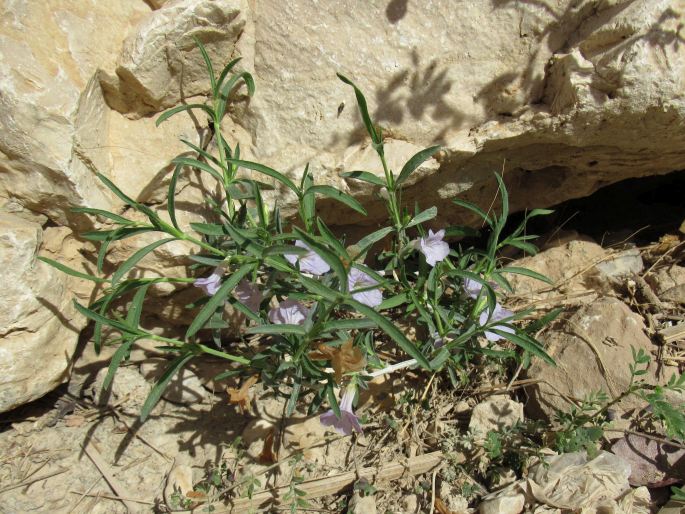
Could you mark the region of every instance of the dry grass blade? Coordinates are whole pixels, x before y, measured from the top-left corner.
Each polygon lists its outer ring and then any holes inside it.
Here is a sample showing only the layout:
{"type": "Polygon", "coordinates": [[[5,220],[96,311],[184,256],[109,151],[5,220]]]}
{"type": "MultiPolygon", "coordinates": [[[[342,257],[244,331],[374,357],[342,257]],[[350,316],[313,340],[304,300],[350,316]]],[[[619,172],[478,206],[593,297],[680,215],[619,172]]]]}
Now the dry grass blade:
{"type": "Polygon", "coordinates": [[[111,469],[106,463],[99,452],[92,443],[87,443],[83,445],[84,451],[88,456],[103,476],[113,491],[118,496],[114,499],[120,500],[126,507],[129,512],[136,512],[136,508],[132,501],[127,499],[128,497],[126,488],[115,478],[111,469]]]}
{"type": "Polygon", "coordinates": [[[54,472],[39,476],[31,479],[25,480],[19,483],[8,486],[0,489],[0,494],[18,488],[24,487],[32,484],[36,482],[41,481],[68,471],[68,469],[64,468],[54,472]]]}

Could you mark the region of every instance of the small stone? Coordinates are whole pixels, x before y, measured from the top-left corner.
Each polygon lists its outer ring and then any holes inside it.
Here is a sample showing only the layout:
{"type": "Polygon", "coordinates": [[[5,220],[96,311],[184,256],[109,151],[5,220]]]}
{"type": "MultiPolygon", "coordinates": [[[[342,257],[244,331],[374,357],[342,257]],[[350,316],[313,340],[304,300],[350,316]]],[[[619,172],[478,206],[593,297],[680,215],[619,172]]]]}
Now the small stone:
{"type": "Polygon", "coordinates": [[[503,396],[495,396],[475,406],[473,410],[469,424],[469,430],[478,436],[483,437],[490,431],[499,431],[513,426],[518,422],[523,420],[523,404],[515,401],[503,396]]]}
{"type": "Polygon", "coordinates": [[[187,465],[175,465],[169,473],[164,491],[164,499],[168,507],[173,511],[185,511],[193,507],[195,503],[192,499],[188,498],[187,494],[193,491],[193,475],[191,467],[187,465]]]}
{"type": "Polygon", "coordinates": [[[525,505],[525,496],[520,493],[509,492],[509,493],[503,496],[487,500],[481,503],[479,507],[479,514],[518,514],[522,512],[525,505]]]}
{"type": "Polygon", "coordinates": [[[635,274],[642,272],[644,268],[644,264],[639,249],[631,249],[615,255],[612,259],[598,263],[596,267],[602,274],[611,279],[617,279],[624,276],[635,274]]]}
{"type": "Polygon", "coordinates": [[[376,514],[377,510],[374,496],[360,496],[356,491],[352,497],[348,505],[348,514],[376,514]]]}
{"type": "Polygon", "coordinates": [[[414,514],[418,512],[418,496],[414,494],[409,494],[402,499],[401,504],[403,510],[402,513],[405,514],[414,514]]]}

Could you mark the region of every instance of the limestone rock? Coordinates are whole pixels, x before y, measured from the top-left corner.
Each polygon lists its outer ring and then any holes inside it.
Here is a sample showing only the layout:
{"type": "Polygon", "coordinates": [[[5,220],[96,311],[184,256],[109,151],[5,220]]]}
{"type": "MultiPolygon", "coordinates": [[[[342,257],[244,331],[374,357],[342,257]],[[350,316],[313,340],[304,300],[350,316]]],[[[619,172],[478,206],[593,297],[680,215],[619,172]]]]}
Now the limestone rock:
{"type": "Polygon", "coordinates": [[[72,303],[71,285],[72,279],[48,265],[36,260],[36,255],[41,244],[43,233],[41,226],[12,215],[0,214],[0,281],[3,285],[0,295],[0,376],[0,412],[4,412],[27,402],[37,399],[68,379],[79,332],[85,324],[81,316],[76,313],[72,303]]]}
{"type": "Polygon", "coordinates": [[[502,495],[495,498],[488,499],[482,502],[479,507],[479,514],[518,514],[522,512],[524,507],[526,498],[522,493],[511,493],[510,494],[502,495]]]}
{"type": "Polygon", "coordinates": [[[195,501],[186,496],[189,493],[193,492],[193,475],[191,466],[181,464],[177,464],[172,468],[167,477],[166,484],[164,491],[164,498],[167,505],[172,511],[187,511],[195,505],[195,501]]]}
{"type": "MultiPolygon", "coordinates": [[[[552,418],[556,409],[567,411],[569,405],[562,395],[572,398],[579,399],[601,390],[611,396],[616,396],[626,389],[630,380],[629,365],[633,362],[631,348],[645,351],[649,356],[653,348],[651,341],[645,334],[645,328],[642,318],[616,298],[602,298],[579,309],[562,328],[549,333],[541,338],[549,355],[556,361],[557,366],[553,367],[535,359],[528,371],[528,377],[541,380],[533,391],[528,406],[532,415],[552,418]]],[[[620,418],[628,410],[643,407],[643,401],[634,397],[628,397],[616,406],[620,418]]],[[[655,367],[653,362],[645,379],[655,383],[655,367]]]]}
{"type": "Polygon", "coordinates": [[[150,9],[140,0],[86,4],[77,0],[51,0],[47,3],[13,2],[5,8],[0,23],[0,61],[4,69],[11,70],[0,78],[0,123],[3,127],[0,144],[0,197],[11,198],[17,203],[35,212],[41,213],[61,224],[86,220],[70,212],[71,205],[87,205],[108,208],[112,203],[110,195],[105,192],[93,175],[95,169],[108,173],[107,114],[99,84],[91,78],[98,67],[106,68],[113,65],[122,42],[127,33],[150,9]]]}
{"type": "Polygon", "coordinates": [[[377,511],[377,509],[374,496],[362,496],[357,492],[355,492],[349,502],[347,512],[350,514],[375,514],[377,511]]]}
{"type": "Polygon", "coordinates": [[[182,0],[166,4],[163,8],[153,12],[137,27],[137,31],[126,39],[116,70],[116,75],[101,74],[100,79],[110,106],[119,112],[143,115],[170,107],[189,97],[209,91],[209,81],[204,62],[193,38],[197,38],[205,44],[209,55],[217,65],[219,74],[224,64],[235,57],[234,46],[244,29],[246,22],[244,12],[247,8],[247,0],[182,0]]]}
{"type": "Polygon", "coordinates": [[[495,396],[475,406],[473,409],[469,423],[469,430],[478,436],[483,437],[490,431],[498,432],[506,428],[510,428],[518,422],[523,420],[523,404],[503,396],[495,396]]]}

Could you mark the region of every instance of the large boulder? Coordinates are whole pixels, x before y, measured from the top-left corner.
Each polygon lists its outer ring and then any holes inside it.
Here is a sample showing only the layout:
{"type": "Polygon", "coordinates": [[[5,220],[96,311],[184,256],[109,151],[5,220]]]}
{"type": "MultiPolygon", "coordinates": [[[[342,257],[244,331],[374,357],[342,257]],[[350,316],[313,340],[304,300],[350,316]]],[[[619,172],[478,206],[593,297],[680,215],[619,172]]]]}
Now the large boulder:
{"type": "Polygon", "coordinates": [[[74,292],[83,292],[80,285],[74,283],[71,278],[35,259],[43,237],[43,231],[40,225],[12,215],[0,214],[0,283],[4,284],[0,292],[0,388],[0,412],[4,412],[22,404],[40,397],[68,379],[79,332],[85,324],[82,316],[77,314],[72,302],[74,292]]]}

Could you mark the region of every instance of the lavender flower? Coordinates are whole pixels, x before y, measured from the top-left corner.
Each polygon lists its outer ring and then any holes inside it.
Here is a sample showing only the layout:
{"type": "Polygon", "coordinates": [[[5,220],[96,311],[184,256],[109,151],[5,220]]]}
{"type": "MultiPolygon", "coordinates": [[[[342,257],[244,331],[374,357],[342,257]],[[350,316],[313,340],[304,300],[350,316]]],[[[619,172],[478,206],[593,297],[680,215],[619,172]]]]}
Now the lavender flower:
{"type": "Polygon", "coordinates": [[[290,324],[299,325],[303,324],[309,312],[307,308],[295,300],[285,299],[276,307],[271,309],[268,314],[268,317],[271,322],[275,324],[290,324]]]}
{"type": "MultiPolygon", "coordinates": [[[[348,289],[352,291],[373,286],[379,284],[376,280],[366,273],[356,268],[350,268],[348,275],[348,289]]],[[[373,308],[379,306],[383,301],[381,289],[377,288],[355,293],[353,292],[352,297],[359,302],[373,308]]]]}
{"type": "Polygon", "coordinates": [[[445,259],[449,253],[449,247],[447,243],[443,241],[445,230],[443,229],[435,233],[430,228],[428,236],[422,237],[419,242],[419,249],[424,255],[428,264],[433,267],[439,262],[445,259]]]}
{"type": "Polygon", "coordinates": [[[482,288],[482,284],[472,279],[466,277],[463,284],[464,289],[469,296],[474,299],[477,298],[482,288]]]}
{"type": "MultiPolygon", "coordinates": [[[[482,311],[479,317],[479,324],[482,326],[488,323],[489,318],[491,323],[496,322],[513,315],[513,312],[503,308],[498,302],[495,306],[492,316],[489,316],[490,312],[488,308],[482,311]]],[[[495,342],[503,338],[502,336],[490,331],[485,330],[485,336],[490,342],[495,342]]],[[[505,325],[496,325],[497,329],[503,332],[514,333],[514,329],[505,325]]]]}
{"type": "Polygon", "coordinates": [[[362,428],[358,417],[353,413],[352,405],[356,391],[355,385],[349,385],[346,389],[340,404],[340,418],[338,418],[332,409],[328,411],[320,416],[320,421],[322,425],[334,428],[337,432],[343,435],[351,435],[352,431],[356,431],[358,433],[362,433],[362,428]]]}
{"type": "Polygon", "coordinates": [[[292,265],[299,261],[299,265],[300,271],[314,275],[322,275],[326,273],[330,270],[330,266],[315,252],[301,240],[295,240],[295,246],[309,250],[305,255],[291,254],[285,253],[284,256],[292,265]]]}
{"type": "Polygon", "coordinates": [[[262,292],[253,284],[244,279],[238,283],[233,292],[234,297],[244,304],[250,309],[255,312],[258,312],[262,299],[262,292]]]}
{"type": "Polygon", "coordinates": [[[219,267],[216,267],[210,276],[205,278],[200,278],[194,281],[193,285],[202,289],[207,295],[212,296],[216,293],[221,285],[221,279],[223,275],[223,268],[219,267]]]}

